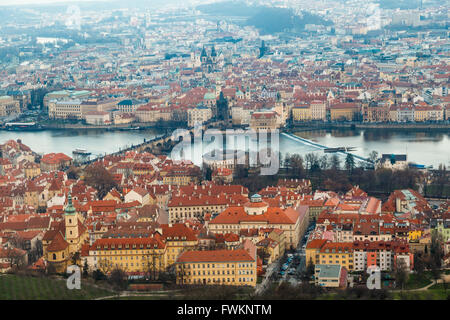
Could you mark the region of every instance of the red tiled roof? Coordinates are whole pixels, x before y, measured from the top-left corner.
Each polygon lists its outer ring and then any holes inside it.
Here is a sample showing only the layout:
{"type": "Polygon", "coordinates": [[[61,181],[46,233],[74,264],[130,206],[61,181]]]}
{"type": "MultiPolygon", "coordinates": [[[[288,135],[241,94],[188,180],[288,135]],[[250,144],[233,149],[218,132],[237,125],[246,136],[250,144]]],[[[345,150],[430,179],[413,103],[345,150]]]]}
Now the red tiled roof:
{"type": "Polygon", "coordinates": [[[238,249],[234,250],[223,250],[201,251],[186,251],[181,254],[177,259],[177,263],[208,262],[253,262],[255,261],[246,250],[242,249],[238,249]]]}

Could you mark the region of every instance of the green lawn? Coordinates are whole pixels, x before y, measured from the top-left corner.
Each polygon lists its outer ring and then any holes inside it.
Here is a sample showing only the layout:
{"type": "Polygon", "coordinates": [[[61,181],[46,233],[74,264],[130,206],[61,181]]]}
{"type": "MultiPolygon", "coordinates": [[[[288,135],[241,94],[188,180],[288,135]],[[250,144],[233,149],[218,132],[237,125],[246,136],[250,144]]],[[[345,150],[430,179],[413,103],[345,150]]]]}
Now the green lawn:
{"type": "Polygon", "coordinates": [[[11,275],[2,275],[0,278],[0,300],[88,300],[100,297],[114,294],[107,290],[97,288],[82,282],[80,291],[75,289],[71,290],[67,288],[65,280],[42,277],[23,276],[11,275]]]}
{"type": "MultiPolygon", "coordinates": [[[[444,285],[443,283],[437,283],[439,284],[435,284],[428,289],[430,290],[445,290],[444,285]]],[[[447,290],[450,295],[450,283],[449,283],[445,285],[447,285],[447,290]]]]}
{"type": "Polygon", "coordinates": [[[406,284],[405,289],[416,289],[424,287],[432,283],[432,277],[431,273],[427,272],[423,272],[422,274],[410,274],[408,280],[406,284]]]}
{"type": "MultiPolygon", "coordinates": [[[[120,297],[116,297],[105,299],[106,300],[168,300],[169,298],[168,296],[152,295],[144,295],[140,296],[136,296],[120,297]]],[[[169,299],[172,300],[178,300],[174,297],[173,297],[169,299]]]]}
{"type": "Polygon", "coordinates": [[[417,291],[404,291],[403,294],[400,292],[394,292],[392,297],[396,300],[444,300],[448,299],[449,294],[445,293],[446,292],[442,289],[433,289],[435,290],[417,291]]]}

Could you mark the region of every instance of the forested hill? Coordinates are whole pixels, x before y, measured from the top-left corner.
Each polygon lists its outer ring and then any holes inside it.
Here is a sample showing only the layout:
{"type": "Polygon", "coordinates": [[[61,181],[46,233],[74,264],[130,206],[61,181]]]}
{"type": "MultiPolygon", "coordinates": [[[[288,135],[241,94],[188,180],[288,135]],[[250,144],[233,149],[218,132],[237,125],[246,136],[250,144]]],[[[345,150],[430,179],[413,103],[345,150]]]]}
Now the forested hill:
{"type": "Polygon", "coordinates": [[[227,1],[197,6],[198,10],[206,14],[221,16],[240,17],[248,17],[245,24],[256,27],[262,34],[270,34],[290,30],[299,31],[303,30],[306,24],[326,25],[327,26],[333,23],[318,16],[305,11],[298,15],[291,9],[286,8],[259,6],[250,6],[245,3],[238,1],[227,1]]]}
{"type": "Polygon", "coordinates": [[[280,8],[261,8],[256,14],[247,20],[247,24],[254,26],[263,34],[270,34],[287,30],[299,31],[303,30],[306,24],[327,25],[325,26],[332,25],[332,23],[320,17],[307,12],[302,12],[301,16],[295,14],[295,13],[292,9],[280,8]]]}

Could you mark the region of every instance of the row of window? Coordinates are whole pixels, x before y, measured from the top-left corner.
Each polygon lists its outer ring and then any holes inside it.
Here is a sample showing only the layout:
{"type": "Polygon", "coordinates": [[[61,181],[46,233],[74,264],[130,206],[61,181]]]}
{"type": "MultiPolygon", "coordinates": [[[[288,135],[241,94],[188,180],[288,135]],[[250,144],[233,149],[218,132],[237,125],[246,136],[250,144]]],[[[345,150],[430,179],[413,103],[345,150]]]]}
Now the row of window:
{"type": "MultiPolygon", "coordinates": [[[[198,268],[196,269],[205,268],[225,268],[225,265],[226,264],[208,264],[192,263],[185,266],[190,269],[191,265],[193,269],[198,268]]],[[[239,263],[236,265],[231,263],[231,267],[235,267],[236,266],[239,268],[248,268],[253,266],[253,263],[239,263]]],[[[230,264],[228,262],[226,265],[226,269],[230,267],[230,264]]]]}
{"type": "Polygon", "coordinates": [[[132,255],[159,254],[161,255],[165,252],[162,250],[158,250],[152,251],[146,250],[148,251],[138,250],[140,251],[136,250],[134,253],[132,250],[128,251],[129,250],[124,250],[116,249],[117,250],[107,251],[98,251],[100,252],[95,251],[91,251],[92,255],[96,256],[96,255],[100,256],[121,255],[132,255]]]}
{"type": "Polygon", "coordinates": [[[192,279],[185,279],[184,282],[204,284],[207,283],[230,283],[237,282],[241,283],[245,282],[245,283],[254,281],[254,278],[250,277],[246,278],[238,278],[236,282],[234,278],[212,278],[192,279]]]}

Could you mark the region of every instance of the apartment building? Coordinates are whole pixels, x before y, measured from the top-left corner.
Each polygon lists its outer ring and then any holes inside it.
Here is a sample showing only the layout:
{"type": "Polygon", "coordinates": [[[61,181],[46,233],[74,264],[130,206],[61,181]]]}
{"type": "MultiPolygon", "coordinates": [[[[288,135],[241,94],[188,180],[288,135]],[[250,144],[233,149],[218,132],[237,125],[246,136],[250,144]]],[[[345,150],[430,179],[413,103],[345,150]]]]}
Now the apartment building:
{"type": "Polygon", "coordinates": [[[316,100],[314,100],[310,102],[311,116],[312,120],[326,120],[326,101],[316,100]]]}
{"type": "Polygon", "coordinates": [[[295,105],[292,109],[292,117],[293,121],[297,122],[301,122],[308,121],[312,120],[312,109],[310,105],[308,104],[298,104],[300,105],[295,105]]]}
{"type": "Polygon", "coordinates": [[[188,122],[188,127],[192,127],[196,124],[202,124],[212,118],[212,111],[210,107],[203,106],[199,106],[194,108],[187,110],[188,122]]]}
{"type": "Polygon", "coordinates": [[[10,96],[0,96],[0,117],[5,117],[13,115],[17,115],[20,114],[20,102],[16,100],[14,100],[14,98],[10,96]]]}
{"type": "Polygon", "coordinates": [[[273,130],[278,128],[279,124],[278,115],[276,112],[272,111],[262,111],[260,112],[255,112],[251,115],[250,128],[256,130],[273,130]]]}
{"type": "Polygon", "coordinates": [[[196,251],[187,251],[182,253],[178,258],[176,262],[177,278],[177,284],[184,284],[222,285],[243,286],[248,286],[255,287],[257,279],[257,261],[244,249],[237,249],[233,250],[196,251]]]}
{"type": "Polygon", "coordinates": [[[254,229],[258,230],[264,228],[276,228],[285,232],[286,244],[288,248],[296,248],[301,238],[305,232],[308,224],[308,206],[289,207],[285,209],[277,207],[269,207],[268,203],[263,201],[260,195],[256,194],[251,197],[250,201],[241,206],[230,206],[208,223],[208,228],[211,232],[220,234],[233,233],[239,234],[243,230],[254,229]]]}
{"type": "Polygon", "coordinates": [[[354,270],[353,245],[352,243],[347,243],[327,242],[321,247],[319,255],[319,264],[337,264],[342,266],[346,268],[347,270],[352,271],[354,270]]]}
{"type": "Polygon", "coordinates": [[[105,273],[110,273],[114,268],[119,268],[128,273],[133,272],[143,273],[155,270],[158,271],[164,271],[166,267],[166,246],[158,235],[153,237],[139,238],[106,238],[98,239],[89,247],[86,259],[90,270],[94,270],[98,269],[105,273]]]}

